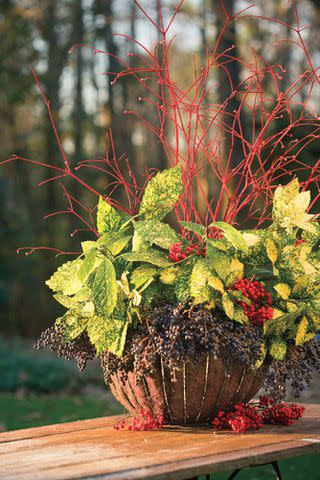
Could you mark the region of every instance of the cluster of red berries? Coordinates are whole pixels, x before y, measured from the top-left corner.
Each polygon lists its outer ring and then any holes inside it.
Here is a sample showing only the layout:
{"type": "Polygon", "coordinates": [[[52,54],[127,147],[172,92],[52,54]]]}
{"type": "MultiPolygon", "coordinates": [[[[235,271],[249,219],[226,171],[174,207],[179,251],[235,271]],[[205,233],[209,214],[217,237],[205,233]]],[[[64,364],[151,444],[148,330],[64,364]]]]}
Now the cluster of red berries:
{"type": "Polygon", "coordinates": [[[204,246],[197,245],[195,244],[183,245],[183,242],[179,242],[171,245],[169,251],[169,258],[175,262],[178,262],[184,259],[193,254],[204,256],[205,256],[206,251],[206,247],[204,246]]]}
{"type": "Polygon", "coordinates": [[[235,406],[234,410],[227,412],[219,411],[216,416],[212,423],[213,427],[218,430],[232,429],[235,433],[242,433],[248,430],[258,429],[262,428],[263,425],[261,416],[255,406],[248,405],[248,404],[241,403],[235,406]]]}
{"type": "Polygon", "coordinates": [[[262,325],[267,320],[272,320],[274,311],[271,306],[272,302],[270,293],[265,291],[265,288],[263,284],[257,281],[251,281],[245,278],[236,280],[233,286],[233,289],[239,291],[248,299],[250,303],[243,301],[239,301],[243,311],[253,325],[262,325]]]}
{"type": "Polygon", "coordinates": [[[218,240],[223,238],[224,236],[224,234],[222,230],[216,227],[210,227],[208,233],[208,238],[218,240]]]}
{"type": "Polygon", "coordinates": [[[113,426],[115,430],[125,429],[135,431],[145,431],[156,430],[162,428],[164,423],[164,417],[159,415],[156,419],[150,412],[143,410],[139,410],[140,417],[132,417],[132,423],[128,424],[125,419],[113,426]]]}
{"type": "Polygon", "coordinates": [[[286,425],[284,426],[290,425],[296,420],[302,417],[305,410],[305,408],[296,404],[289,405],[284,402],[279,402],[271,404],[263,410],[262,415],[263,422],[269,424],[286,425]]]}
{"type": "Polygon", "coordinates": [[[301,244],[306,243],[306,240],[304,239],[297,239],[295,243],[294,242],[294,246],[299,246],[301,244]]]}
{"type": "Polygon", "coordinates": [[[259,400],[258,404],[247,404],[241,403],[235,406],[233,410],[227,412],[223,411],[219,411],[212,423],[213,427],[217,430],[231,430],[237,433],[242,433],[248,430],[257,430],[263,427],[263,424],[284,425],[290,425],[296,420],[302,417],[305,410],[305,408],[296,404],[288,404],[284,402],[276,402],[271,398],[263,395],[259,400]]]}

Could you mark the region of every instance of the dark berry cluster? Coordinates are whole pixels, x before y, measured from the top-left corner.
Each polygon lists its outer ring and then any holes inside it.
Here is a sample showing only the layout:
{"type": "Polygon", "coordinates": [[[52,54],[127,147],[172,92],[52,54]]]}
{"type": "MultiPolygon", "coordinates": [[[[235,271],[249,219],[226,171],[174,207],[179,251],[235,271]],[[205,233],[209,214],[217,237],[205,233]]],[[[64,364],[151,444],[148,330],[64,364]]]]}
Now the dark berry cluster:
{"type": "Polygon", "coordinates": [[[271,320],[273,316],[274,311],[271,306],[272,302],[270,293],[265,291],[265,288],[263,284],[257,281],[251,281],[246,278],[236,280],[232,288],[239,291],[248,299],[250,303],[243,301],[239,301],[243,311],[253,325],[262,325],[267,320],[271,320]]]}
{"type": "Polygon", "coordinates": [[[165,365],[170,371],[173,378],[183,362],[197,361],[209,353],[216,358],[222,358],[227,369],[235,362],[252,368],[261,355],[261,348],[263,341],[263,336],[259,329],[253,328],[232,321],[222,314],[218,315],[213,311],[197,307],[192,308],[188,305],[181,304],[177,306],[168,305],[155,309],[142,327],[131,336],[121,360],[111,354],[103,355],[101,363],[105,374],[106,382],[114,372],[134,370],[138,377],[148,374],[158,368],[161,356],[165,365]]]}
{"type": "Polygon", "coordinates": [[[208,233],[208,238],[218,240],[224,238],[224,234],[222,230],[216,227],[210,227],[208,233]]]}
{"type": "Polygon", "coordinates": [[[221,410],[217,414],[212,423],[213,427],[218,430],[232,429],[235,433],[242,433],[248,430],[256,430],[262,428],[262,419],[256,406],[247,404],[241,403],[235,406],[232,411],[225,412],[221,410]]]}
{"type": "Polygon", "coordinates": [[[125,429],[135,431],[145,431],[156,430],[162,428],[164,423],[164,418],[162,415],[155,418],[149,411],[141,410],[139,411],[140,417],[135,416],[131,419],[129,419],[129,422],[125,420],[120,421],[118,424],[114,425],[115,430],[125,429]]]}
{"type": "Polygon", "coordinates": [[[296,397],[299,397],[302,392],[311,386],[314,373],[316,372],[320,373],[320,342],[315,339],[300,346],[295,346],[293,341],[288,344],[287,354],[284,360],[272,362],[271,367],[268,372],[264,386],[264,388],[273,398],[280,399],[285,397],[288,385],[290,385],[296,397]]]}
{"type": "Polygon", "coordinates": [[[212,422],[213,427],[217,430],[232,430],[238,433],[242,433],[248,430],[256,430],[262,428],[263,424],[284,425],[290,425],[296,420],[302,417],[305,410],[305,408],[296,404],[288,404],[284,402],[277,402],[270,397],[262,396],[257,404],[247,404],[241,403],[229,411],[219,411],[212,422]]]}
{"type": "Polygon", "coordinates": [[[66,342],[64,338],[63,331],[61,328],[55,328],[51,327],[44,331],[35,345],[35,349],[41,349],[48,347],[51,351],[56,352],[59,357],[63,357],[69,360],[76,360],[78,367],[81,371],[86,367],[87,362],[96,356],[95,348],[93,346],[90,342],[88,337],[85,333],[70,342],[66,342]]]}
{"type": "Polygon", "coordinates": [[[169,251],[169,257],[172,261],[177,262],[183,260],[189,256],[193,254],[198,255],[205,256],[206,251],[206,247],[204,246],[194,244],[184,245],[183,242],[178,242],[171,245],[169,251]]]}

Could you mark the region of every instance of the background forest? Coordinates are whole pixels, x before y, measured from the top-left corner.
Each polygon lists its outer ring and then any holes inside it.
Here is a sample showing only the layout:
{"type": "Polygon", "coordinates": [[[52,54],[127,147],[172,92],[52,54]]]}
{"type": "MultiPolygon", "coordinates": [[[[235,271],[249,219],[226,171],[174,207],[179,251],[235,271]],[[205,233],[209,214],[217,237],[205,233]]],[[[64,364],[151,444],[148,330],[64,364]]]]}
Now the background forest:
{"type": "MultiPolygon", "coordinates": [[[[73,44],[86,44],[125,57],[132,47],[126,38],[112,35],[116,32],[127,33],[149,46],[157,41],[155,30],[147,23],[134,3],[128,0],[0,0],[1,69],[0,74],[0,131],[1,159],[7,159],[12,153],[48,163],[59,164],[60,158],[49,119],[29,68],[29,64],[33,65],[51,105],[66,151],[74,162],[87,158],[97,158],[105,152],[105,134],[110,126],[113,131],[117,156],[126,155],[138,176],[142,176],[145,165],[162,169],[166,166],[162,148],[149,132],[122,112],[128,108],[146,108],[138,104],[139,91],[132,79],[120,79],[115,86],[111,85],[112,78],[103,72],[118,70],[119,66],[116,61],[106,55],[94,55],[89,48],[78,48],[69,53],[73,44]]],[[[44,177],[44,171],[19,163],[2,167],[0,182],[2,205],[0,216],[1,226],[0,300],[1,330],[5,334],[33,337],[46,327],[58,313],[56,303],[48,294],[44,281],[64,258],[56,258],[50,253],[37,253],[26,258],[16,255],[16,248],[27,245],[51,245],[66,251],[74,250],[84,236],[81,232],[73,239],[68,233],[78,227],[71,215],[42,220],[43,215],[62,209],[66,202],[61,190],[51,182],[39,188],[34,186],[44,177]]],[[[218,0],[186,0],[176,18],[173,34],[177,35],[173,48],[172,64],[177,80],[184,84],[192,74],[192,55],[197,52],[201,60],[212,46],[224,22],[223,12],[218,0]]],[[[252,46],[270,62],[281,64],[287,72],[282,81],[282,87],[305,68],[305,59],[290,43],[282,42],[275,48],[275,42],[292,34],[276,24],[251,18],[229,28],[220,45],[221,52],[236,43],[238,57],[249,54],[252,46]]],[[[298,5],[301,22],[311,27],[305,32],[305,39],[316,64],[320,56],[319,45],[320,0],[299,0],[298,5]]],[[[294,21],[292,6],[285,0],[271,0],[267,2],[257,1],[254,13],[274,18],[289,23],[294,21]]],[[[251,4],[243,0],[226,0],[224,5],[229,12],[236,12],[251,4]]],[[[228,66],[235,86],[242,75],[240,63],[234,62],[228,66]]],[[[110,179],[92,173],[88,176],[102,192],[110,179]]],[[[216,100],[221,103],[229,94],[227,82],[221,82],[216,100]]],[[[156,19],[156,0],[147,0],[145,4],[156,19]]],[[[162,0],[169,16],[176,2],[162,0]]],[[[313,147],[308,153],[311,163],[319,153],[313,147]]],[[[72,192],[81,200],[84,194],[77,185],[72,192]]],[[[315,92],[311,102],[319,102],[315,92]]]]}
{"type": "MultiPolygon", "coordinates": [[[[153,122],[157,121],[150,110],[137,99],[141,93],[135,82],[125,77],[112,86],[113,77],[104,72],[118,72],[119,64],[108,55],[94,55],[92,50],[86,47],[70,50],[73,44],[89,45],[127,59],[134,66],[135,58],[126,56],[134,47],[125,36],[113,36],[117,31],[126,34],[151,47],[159,40],[156,31],[145,19],[132,0],[0,0],[0,162],[14,154],[59,166],[61,158],[46,110],[29,68],[30,63],[35,69],[44,91],[51,103],[52,111],[66,151],[73,162],[101,158],[106,151],[106,132],[112,128],[117,158],[128,158],[138,180],[143,181],[146,166],[162,169],[167,166],[162,146],[151,133],[130,117],[122,115],[125,109],[135,109],[153,122]]],[[[0,212],[0,371],[1,377],[0,394],[0,430],[100,415],[118,411],[111,398],[91,396],[92,390],[102,386],[101,374],[94,367],[80,378],[71,365],[45,354],[31,353],[31,341],[59,315],[60,310],[44,283],[65,257],[56,258],[52,252],[38,252],[32,255],[17,255],[17,248],[24,246],[53,246],[66,251],[77,250],[80,241],[88,238],[87,233],[79,231],[74,237],[69,234],[80,226],[72,215],[56,216],[44,221],[45,214],[64,209],[66,200],[61,189],[53,182],[36,187],[46,176],[43,168],[33,168],[21,162],[14,162],[1,167],[0,178],[1,207],[0,212]]],[[[257,0],[252,12],[257,17],[245,19],[227,29],[220,44],[221,53],[236,44],[234,54],[239,58],[250,55],[252,47],[269,62],[281,64],[286,72],[281,80],[283,90],[300,74],[306,70],[305,56],[290,43],[292,32],[279,24],[264,21],[257,16],[271,17],[288,24],[295,21],[291,2],[284,0],[257,0]]],[[[191,80],[193,72],[193,54],[197,53],[200,62],[205,60],[207,49],[211,50],[224,23],[224,17],[219,0],[185,0],[177,16],[171,33],[176,35],[171,54],[171,67],[177,82],[185,85],[191,80]]],[[[302,34],[314,64],[320,64],[320,0],[298,0],[297,5],[301,23],[310,27],[302,34]]],[[[83,169],[82,177],[100,192],[106,192],[111,179],[94,171],[83,169]]],[[[231,94],[228,84],[218,71],[213,72],[221,86],[215,92],[214,102],[221,103],[231,94]]],[[[314,142],[304,150],[304,160],[312,165],[319,159],[320,145],[314,142]]],[[[227,64],[234,85],[238,85],[244,74],[239,61],[227,64]]],[[[252,4],[246,0],[224,0],[225,8],[232,14],[252,4]]],[[[82,202],[89,201],[87,192],[74,184],[71,192],[82,202]]],[[[157,20],[157,0],[143,0],[142,3],[157,20]]],[[[170,0],[161,0],[165,15],[171,16],[177,2],[170,0]]],[[[319,89],[311,92],[308,103],[317,110],[320,98],[319,89]]],[[[239,100],[236,95],[227,105],[231,112],[237,108],[239,100]]],[[[203,175],[204,190],[211,191],[210,177],[203,175]]],[[[306,102],[309,91],[301,88],[300,102],[306,102]]],[[[303,137],[308,133],[300,129],[299,136],[303,137]]],[[[249,124],[244,135],[251,133],[249,124]]]]}

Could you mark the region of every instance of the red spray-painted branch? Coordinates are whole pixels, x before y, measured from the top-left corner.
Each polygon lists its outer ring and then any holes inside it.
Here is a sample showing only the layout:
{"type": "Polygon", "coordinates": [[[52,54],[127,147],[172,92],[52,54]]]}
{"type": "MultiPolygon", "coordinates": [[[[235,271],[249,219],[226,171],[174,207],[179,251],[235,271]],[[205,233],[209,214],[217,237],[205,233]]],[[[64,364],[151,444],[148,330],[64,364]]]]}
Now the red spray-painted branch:
{"type": "MultiPolygon", "coordinates": [[[[134,45],[134,52],[127,53],[135,62],[125,60],[119,56],[91,47],[94,54],[108,55],[119,63],[119,70],[107,72],[112,78],[112,85],[128,77],[136,82],[141,93],[138,101],[146,106],[143,112],[138,107],[128,109],[124,113],[131,116],[162,144],[168,166],[181,164],[184,193],[176,208],[178,220],[193,220],[206,224],[220,218],[232,223],[251,222],[258,226],[269,220],[273,192],[279,182],[287,181],[288,176],[299,176],[303,189],[311,189],[313,194],[312,209],[320,199],[320,158],[306,163],[302,153],[320,138],[320,117],[312,103],[313,91],[320,83],[319,66],[314,65],[302,33],[307,28],[301,26],[296,3],[292,2],[294,25],[261,15],[250,15],[250,6],[232,16],[221,1],[224,24],[218,33],[212,52],[207,51],[201,68],[194,57],[189,85],[179,86],[171,65],[174,41],[169,35],[173,22],[178,20],[183,0],[178,3],[169,17],[161,2],[157,0],[157,22],[147,7],[134,0],[142,16],[155,30],[160,42],[152,48],[125,34],[116,34],[134,45]],[[233,22],[244,22],[248,19],[273,23],[290,33],[290,38],[277,39],[276,46],[283,42],[304,53],[307,69],[291,81],[282,64],[271,64],[252,48],[248,58],[237,58],[234,45],[223,52],[221,48],[223,38],[233,22]],[[217,101],[219,88],[219,70],[228,83],[229,92],[221,103],[217,101]],[[234,85],[229,68],[237,64],[242,73],[240,84],[234,85]],[[303,129],[303,138],[298,136],[299,129],[303,129]],[[281,87],[286,74],[286,88],[281,87]]],[[[69,161],[58,133],[50,107],[50,101],[46,98],[36,74],[32,71],[37,85],[46,107],[63,161],[63,167],[15,156],[2,163],[18,160],[47,168],[55,174],[42,181],[40,185],[69,177],[97,197],[103,196],[110,204],[132,214],[137,213],[147,180],[155,173],[146,167],[144,184],[138,183],[129,160],[124,156],[117,157],[111,131],[107,133],[105,158],[83,160],[73,167],[69,161]],[[107,176],[109,193],[104,196],[76,173],[85,167],[107,176]],[[112,196],[120,188],[124,190],[127,206],[123,205],[112,196]]],[[[84,228],[96,233],[93,220],[94,209],[88,209],[65,190],[68,203],[67,212],[76,216],[84,228]],[[90,218],[85,220],[78,209],[90,218]]]]}

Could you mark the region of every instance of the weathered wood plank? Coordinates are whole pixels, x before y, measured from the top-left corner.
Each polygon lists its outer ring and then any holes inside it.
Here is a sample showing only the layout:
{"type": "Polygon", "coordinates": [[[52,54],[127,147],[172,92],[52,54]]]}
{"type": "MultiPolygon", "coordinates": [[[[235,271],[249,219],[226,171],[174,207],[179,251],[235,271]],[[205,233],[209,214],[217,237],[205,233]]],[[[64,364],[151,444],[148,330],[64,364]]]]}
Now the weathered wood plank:
{"type": "Polygon", "coordinates": [[[47,436],[76,431],[81,430],[85,430],[107,426],[114,425],[119,419],[127,417],[128,415],[120,415],[116,416],[112,416],[71,422],[38,427],[28,428],[0,433],[0,444],[10,441],[47,436]]]}
{"type": "Polygon", "coordinates": [[[215,434],[208,428],[187,428],[167,427],[163,430],[147,432],[113,431],[113,425],[119,417],[112,417],[5,433],[0,435],[0,478],[7,480],[56,480],[100,478],[106,480],[143,479],[181,479],[226,469],[252,465],[309,453],[320,450],[320,406],[308,405],[304,419],[289,427],[269,427],[261,431],[241,435],[226,433],[215,434]]]}

